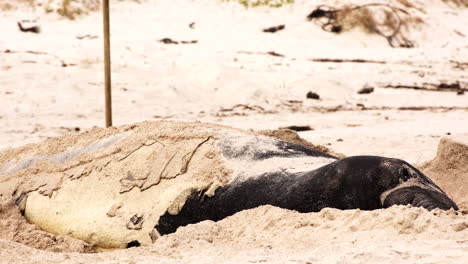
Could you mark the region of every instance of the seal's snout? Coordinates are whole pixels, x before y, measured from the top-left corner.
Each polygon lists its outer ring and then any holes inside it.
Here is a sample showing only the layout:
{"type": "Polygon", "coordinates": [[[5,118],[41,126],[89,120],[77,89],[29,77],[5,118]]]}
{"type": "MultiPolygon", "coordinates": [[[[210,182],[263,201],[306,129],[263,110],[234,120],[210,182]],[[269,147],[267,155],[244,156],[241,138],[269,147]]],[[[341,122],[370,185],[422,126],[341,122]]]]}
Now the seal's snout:
{"type": "Polygon", "coordinates": [[[405,205],[409,204],[416,207],[422,207],[428,210],[432,210],[438,208],[445,210],[449,210],[451,208],[458,210],[457,205],[445,194],[441,192],[424,188],[417,186],[410,186],[396,189],[387,195],[383,203],[384,209],[393,205],[405,205]]]}

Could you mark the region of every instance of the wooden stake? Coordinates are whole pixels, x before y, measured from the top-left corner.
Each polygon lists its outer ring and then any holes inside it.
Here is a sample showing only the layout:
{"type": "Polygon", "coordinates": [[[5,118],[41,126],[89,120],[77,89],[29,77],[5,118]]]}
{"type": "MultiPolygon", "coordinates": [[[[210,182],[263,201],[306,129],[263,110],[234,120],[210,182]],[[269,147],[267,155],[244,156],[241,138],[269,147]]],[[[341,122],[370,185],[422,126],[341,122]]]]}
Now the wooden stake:
{"type": "Polygon", "coordinates": [[[105,109],[106,123],[106,127],[112,126],[112,112],[111,89],[111,68],[110,45],[110,30],[109,0],[103,0],[103,17],[104,39],[104,61],[105,81],[104,79],[105,87],[105,109]]]}

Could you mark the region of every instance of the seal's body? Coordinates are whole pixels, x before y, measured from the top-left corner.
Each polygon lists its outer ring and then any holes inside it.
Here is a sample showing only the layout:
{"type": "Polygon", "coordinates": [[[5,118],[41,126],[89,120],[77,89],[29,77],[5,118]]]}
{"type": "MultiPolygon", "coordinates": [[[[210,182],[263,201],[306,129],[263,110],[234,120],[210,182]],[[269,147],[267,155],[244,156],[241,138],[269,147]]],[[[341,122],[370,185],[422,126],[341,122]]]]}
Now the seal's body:
{"type": "MultiPolygon", "coordinates": [[[[280,157],[286,158],[291,157],[298,158],[306,156],[311,160],[320,160],[331,163],[313,170],[302,172],[290,172],[283,170],[261,174],[254,177],[242,178],[237,179],[225,186],[218,188],[213,197],[205,197],[199,192],[193,192],[187,199],[183,208],[177,215],[165,214],[161,217],[156,228],[160,234],[175,232],[177,227],[205,220],[220,220],[239,211],[267,204],[301,212],[316,212],[326,207],[342,209],[354,209],[371,210],[389,207],[393,205],[410,205],[431,210],[437,208],[447,210],[451,208],[458,209],[455,203],[437,186],[426,176],[418,170],[403,160],[374,156],[358,156],[350,157],[339,160],[331,156],[300,145],[277,141],[275,150],[254,152],[249,158],[254,162],[280,157]]],[[[234,159],[245,156],[245,152],[239,152],[228,145],[223,152],[228,159],[234,159]]]]}

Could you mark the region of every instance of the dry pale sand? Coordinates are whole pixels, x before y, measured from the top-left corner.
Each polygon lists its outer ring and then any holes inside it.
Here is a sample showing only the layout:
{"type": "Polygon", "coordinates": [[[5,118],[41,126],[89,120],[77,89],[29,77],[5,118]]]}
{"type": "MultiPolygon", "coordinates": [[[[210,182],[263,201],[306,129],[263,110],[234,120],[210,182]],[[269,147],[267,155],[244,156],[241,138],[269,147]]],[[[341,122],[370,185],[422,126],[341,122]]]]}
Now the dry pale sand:
{"type": "MultiPolygon", "coordinates": [[[[442,92],[407,89],[388,89],[385,85],[423,86],[427,83],[458,83],[466,90],[468,83],[468,25],[462,21],[468,16],[468,9],[438,0],[387,2],[406,9],[410,17],[419,17],[425,22],[404,30],[405,36],[416,44],[412,49],[390,48],[383,37],[367,34],[357,29],[337,35],[322,31],[319,26],[304,19],[321,2],[299,1],[281,8],[245,8],[237,4],[214,0],[191,1],[185,0],[126,2],[112,2],[112,44],[114,119],[116,126],[146,120],[170,119],[212,122],[249,130],[275,129],[292,125],[312,127],[299,135],[310,142],[347,156],[365,154],[402,158],[418,166],[451,196],[462,208],[459,212],[426,211],[418,208],[401,207],[372,211],[326,209],[318,213],[304,214],[267,206],[241,212],[218,222],[207,221],[181,228],[176,233],[161,237],[152,246],[89,254],[96,249],[82,241],[41,231],[22,217],[16,205],[1,196],[0,215],[0,263],[257,263],[468,263],[468,198],[465,191],[468,187],[468,95],[449,91],[442,92]],[[198,40],[196,44],[169,45],[159,42],[164,38],[179,40],[198,40]],[[361,59],[380,63],[324,62],[319,59],[361,59]],[[286,29],[273,34],[263,33],[261,29],[285,23],[286,29]],[[376,88],[372,94],[357,94],[364,85],[376,88]],[[320,100],[305,99],[308,91],[319,93],[320,100]],[[268,55],[271,50],[285,56],[281,57],[268,55]],[[411,2],[415,7],[403,6],[403,2],[411,2]]],[[[51,13],[19,4],[0,14],[2,33],[0,40],[0,149],[5,150],[41,141],[47,138],[84,131],[103,124],[101,16],[99,12],[91,12],[72,21],[51,13]],[[42,29],[40,34],[19,32],[16,22],[23,19],[37,19],[42,29]]],[[[371,1],[353,0],[348,3],[363,4],[371,1]]],[[[330,6],[343,1],[326,1],[330,6]]],[[[86,134],[76,138],[86,141],[86,134]]]]}

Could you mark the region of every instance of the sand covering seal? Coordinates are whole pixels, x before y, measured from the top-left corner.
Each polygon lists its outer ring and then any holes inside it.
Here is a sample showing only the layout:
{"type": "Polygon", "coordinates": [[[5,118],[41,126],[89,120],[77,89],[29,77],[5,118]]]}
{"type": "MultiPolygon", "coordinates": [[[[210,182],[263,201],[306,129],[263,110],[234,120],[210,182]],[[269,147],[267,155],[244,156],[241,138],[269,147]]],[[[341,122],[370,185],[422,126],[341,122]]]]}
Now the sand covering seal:
{"type": "Polygon", "coordinates": [[[81,239],[90,245],[105,248],[121,248],[133,244],[149,245],[160,236],[155,227],[166,212],[173,215],[178,214],[184,205],[188,196],[195,192],[202,196],[212,196],[217,188],[231,182],[258,176],[270,172],[282,171],[299,172],[309,171],[333,162],[336,158],[323,153],[313,158],[300,152],[296,153],[279,148],[280,141],[264,135],[211,124],[175,122],[144,122],[135,125],[104,129],[96,129],[77,135],[71,135],[53,139],[0,153],[0,197],[2,204],[15,202],[28,221],[49,233],[81,239]],[[272,155],[268,158],[258,158],[257,155],[272,155]]]}
{"type": "Polygon", "coordinates": [[[38,144],[33,144],[0,153],[0,191],[2,200],[13,198],[28,220],[47,232],[75,237],[96,246],[108,248],[124,247],[130,242],[136,240],[142,244],[150,244],[158,235],[153,229],[161,215],[167,211],[175,215],[182,207],[186,197],[194,190],[202,191],[204,195],[211,195],[216,188],[229,180],[229,172],[223,164],[219,156],[219,152],[214,143],[224,128],[220,126],[197,123],[157,122],[145,122],[136,125],[105,129],[96,129],[80,134],[51,139],[38,144]]]}

